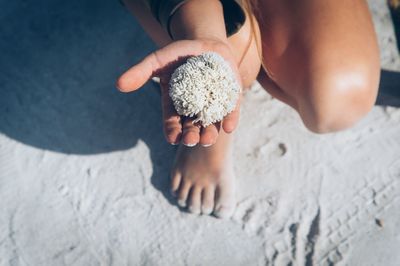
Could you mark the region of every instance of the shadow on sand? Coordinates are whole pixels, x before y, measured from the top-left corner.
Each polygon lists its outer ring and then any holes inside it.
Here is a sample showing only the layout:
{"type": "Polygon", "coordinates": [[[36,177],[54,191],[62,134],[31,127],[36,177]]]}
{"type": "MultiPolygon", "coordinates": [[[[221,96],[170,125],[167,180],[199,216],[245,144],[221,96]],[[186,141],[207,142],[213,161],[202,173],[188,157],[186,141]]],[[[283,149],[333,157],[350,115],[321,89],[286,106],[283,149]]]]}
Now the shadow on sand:
{"type": "Polygon", "coordinates": [[[153,167],[152,184],[172,202],[169,193],[169,172],[176,148],[165,142],[162,132],[160,98],[158,85],[150,83],[136,93],[122,94],[114,87],[114,83],[119,74],[154,49],[155,47],[131,16],[117,1],[47,1],[22,3],[7,3],[1,13],[0,21],[5,27],[0,28],[0,47],[2,54],[0,61],[0,133],[12,139],[42,149],[68,154],[96,154],[133,148],[140,139],[149,147],[153,167]]]}
{"type": "Polygon", "coordinates": [[[379,105],[384,105],[389,106],[400,107],[400,72],[396,72],[383,70],[381,72],[381,77],[379,90],[378,97],[376,104],[379,105]]]}

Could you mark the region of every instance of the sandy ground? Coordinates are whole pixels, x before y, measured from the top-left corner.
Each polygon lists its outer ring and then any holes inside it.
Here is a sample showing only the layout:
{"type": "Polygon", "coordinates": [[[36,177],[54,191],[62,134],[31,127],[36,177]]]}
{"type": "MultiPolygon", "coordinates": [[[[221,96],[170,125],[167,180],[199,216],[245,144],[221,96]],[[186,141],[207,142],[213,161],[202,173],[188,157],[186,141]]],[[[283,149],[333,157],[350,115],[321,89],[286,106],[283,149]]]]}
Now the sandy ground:
{"type": "MultiPolygon", "coordinates": [[[[114,90],[113,83],[119,73],[155,48],[131,16],[115,1],[92,2],[88,1],[1,1],[0,5],[0,128],[0,265],[399,265],[400,261],[400,109],[379,105],[353,129],[344,132],[320,136],[307,131],[294,111],[271,97],[256,84],[245,96],[240,127],[236,133],[235,151],[237,179],[239,185],[238,206],[233,218],[227,221],[205,216],[195,216],[181,211],[168,193],[168,172],[176,149],[165,142],[161,133],[159,96],[153,83],[134,94],[124,95],[114,90]]],[[[392,26],[383,0],[370,0],[381,46],[383,68],[400,71],[400,60],[395,48],[392,26]]]]}

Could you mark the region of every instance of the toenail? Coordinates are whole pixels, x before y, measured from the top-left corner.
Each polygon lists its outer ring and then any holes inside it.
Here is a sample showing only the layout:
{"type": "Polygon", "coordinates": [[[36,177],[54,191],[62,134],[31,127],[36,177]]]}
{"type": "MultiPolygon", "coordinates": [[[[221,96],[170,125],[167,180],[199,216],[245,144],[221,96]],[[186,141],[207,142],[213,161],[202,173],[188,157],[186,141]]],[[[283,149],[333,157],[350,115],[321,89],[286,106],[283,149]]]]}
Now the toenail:
{"type": "Polygon", "coordinates": [[[197,208],[195,208],[191,206],[190,205],[188,209],[189,211],[190,212],[194,214],[200,214],[200,210],[197,208]]]}
{"type": "Polygon", "coordinates": [[[211,208],[203,208],[202,210],[202,214],[208,215],[211,214],[212,210],[211,208]]]}
{"type": "Polygon", "coordinates": [[[192,147],[196,145],[198,143],[189,144],[183,143],[184,145],[188,147],[192,147]]]}
{"type": "Polygon", "coordinates": [[[180,200],[182,199],[178,200],[178,202],[177,202],[179,206],[184,208],[185,206],[186,208],[186,201],[184,200],[180,200]]]}
{"type": "Polygon", "coordinates": [[[230,218],[232,215],[234,211],[234,208],[226,206],[221,206],[217,208],[216,209],[214,212],[215,215],[220,218],[225,219],[230,218]]]}

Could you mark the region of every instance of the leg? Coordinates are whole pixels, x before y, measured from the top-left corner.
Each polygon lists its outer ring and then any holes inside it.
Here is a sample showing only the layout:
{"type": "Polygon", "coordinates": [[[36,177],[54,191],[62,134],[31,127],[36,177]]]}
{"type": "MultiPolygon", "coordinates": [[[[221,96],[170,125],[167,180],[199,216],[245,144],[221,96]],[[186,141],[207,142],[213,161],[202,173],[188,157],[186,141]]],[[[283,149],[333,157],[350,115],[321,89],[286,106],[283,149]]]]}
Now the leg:
{"type": "Polygon", "coordinates": [[[171,175],[172,177],[172,192],[178,199],[178,204],[182,207],[188,206],[188,210],[193,213],[200,214],[209,214],[213,212],[217,216],[223,218],[227,218],[231,216],[235,208],[235,180],[233,167],[231,146],[232,142],[232,135],[221,131],[216,143],[209,147],[203,147],[199,145],[191,148],[183,145],[179,146],[177,154],[171,175]]]}
{"type": "Polygon", "coordinates": [[[306,126],[314,132],[322,133],[340,130],[351,126],[368,112],[374,104],[377,93],[380,69],[379,52],[375,34],[367,5],[364,0],[301,0],[289,1],[268,0],[260,2],[258,17],[261,32],[264,71],[261,72],[258,78],[261,84],[274,96],[290,105],[297,110],[306,126]]]}
{"type": "MultiPolygon", "coordinates": [[[[230,217],[234,210],[235,206],[235,181],[233,168],[231,147],[232,141],[232,135],[227,134],[221,130],[216,143],[210,147],[204,147],[200,145],[193,147],[187,147],[180,144],[171,173],[171,189],[173,194],[177,196],[179,205],[183,207],[188,206],[189,212],[209,214],[213,211],[216,216],[223,217],[230,217]]],[[[256,38],[260,44],[260,35],[256,27],[256,37],[253,36],[250,26],[250,21],[246,19],[246,24],[241,28],[239,32],[229,38],[229,45],[234,49],[243,83],[245,87],[249,87],[256,78],[261,64],[261,60],[257,49],[256,38]]],[[[162,46],[166,45],[172,41],[152,16],[150,12],[135,1],[126,1],[127,6],[135,16],[144,29],[156,43],[157,45],[162,46]]],[[[257,23],[253,16],[254,23],[257,23]]]]}

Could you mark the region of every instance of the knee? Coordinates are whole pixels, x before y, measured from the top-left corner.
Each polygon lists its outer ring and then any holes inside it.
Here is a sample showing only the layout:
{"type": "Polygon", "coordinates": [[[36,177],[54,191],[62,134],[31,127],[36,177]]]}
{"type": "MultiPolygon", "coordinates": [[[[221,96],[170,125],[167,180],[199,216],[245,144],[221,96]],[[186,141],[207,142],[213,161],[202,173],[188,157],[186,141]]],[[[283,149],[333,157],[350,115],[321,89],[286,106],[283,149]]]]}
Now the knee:
{"type": "Polygon", "coordinates": [[[306,83],[307,86],[302,91],[305,97],[300,97],[302,100],[298,103],[299,112],[306,127],[313,132],[318,133],[326,133],[338,131],[351,127],[369,112],[375,104],[377,94],[380,72],[379,68],[367,70],[368,67],[361,67],[358,71],[356,67],[350,70],[339,70],[329,71],[322,75],[313,75],[310,81],[306,83]]]}

